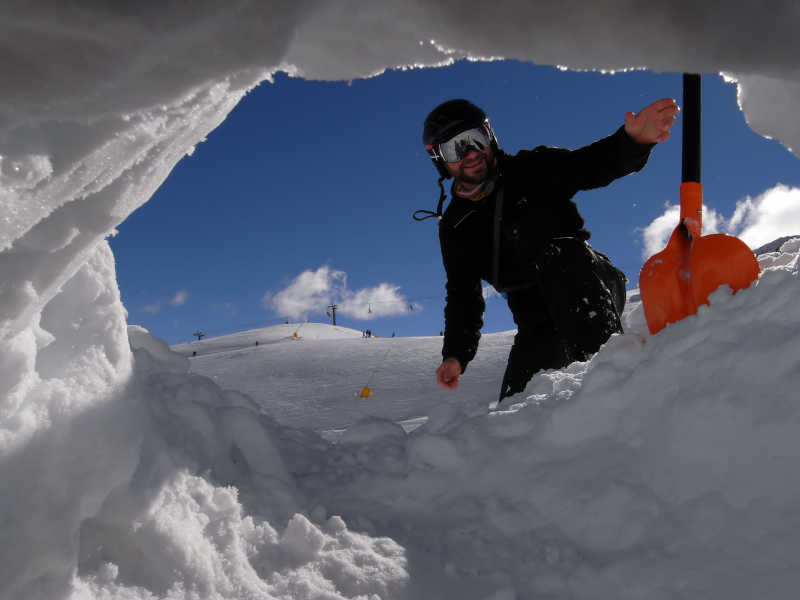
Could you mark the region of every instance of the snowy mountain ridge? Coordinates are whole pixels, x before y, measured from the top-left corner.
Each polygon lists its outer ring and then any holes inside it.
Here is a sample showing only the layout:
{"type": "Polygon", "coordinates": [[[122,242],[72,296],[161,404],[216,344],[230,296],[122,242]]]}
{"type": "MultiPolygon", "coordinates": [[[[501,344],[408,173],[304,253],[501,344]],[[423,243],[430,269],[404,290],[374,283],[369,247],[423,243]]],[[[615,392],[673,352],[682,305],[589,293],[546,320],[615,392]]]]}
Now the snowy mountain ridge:
{"type": "Polygon", "coordinates": [[[305,322],[288,323],[259,328],[208,338],[171,346],[172,350],[185,356],[200,356],[212,353],[242,349],[263,344],[272,344],[284,341],[295,341],[300,339],[315,340],[334,340],[358,338],[363,338],[362,332],[349,328],[321,323],[305,322]]]}

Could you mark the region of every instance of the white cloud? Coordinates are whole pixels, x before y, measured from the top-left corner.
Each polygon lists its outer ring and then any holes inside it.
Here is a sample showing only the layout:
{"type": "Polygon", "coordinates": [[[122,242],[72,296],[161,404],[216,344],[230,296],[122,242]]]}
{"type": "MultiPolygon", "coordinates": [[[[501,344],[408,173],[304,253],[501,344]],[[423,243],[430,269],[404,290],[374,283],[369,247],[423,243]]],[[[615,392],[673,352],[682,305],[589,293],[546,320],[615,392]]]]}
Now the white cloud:
{"type": "Polygon", "coordinates": [[[238,308],[236,304],[232,302],[225,302],[219,303],[212,304],[211,309],[217,312],[220,312],[228,316],[236,316],[238,313],[238,308]]]}
{"type": "Polygon", "coordinates": [[[669,237],[679,222],[680,206],[666,203],[664,212],[653,220],[650,224],[641,230],[643,241],[643,246],[642,255],[645,259],[660,251],[664,248],[669,237]]]}
{"type": "Polygon", "coordinates": [[[731,220],[732,234],[736,235],[752,248],[756,248],[777,238],[789,235],[800,234],[800,189],[779,184],[758,196],[754,199],[749,196],[738,202],[734,215],[731,220]]]}
{"type": "Polygon", "coordinates": [[[339,309],[341,313],[357,319],[366,320],[374,318],[401,314],[409,310],[409,304],[399,291],[400,287],[387,283],[382,283],[377,286],[360,290],[355,292],[344,290],[339,309]]]}
{"type": "Polygon", "coordinates": [[[170,305],[174,307],[183,306],[188,299],[189,295],[186,290],[179,290],[173,297],[169,302],[170,305]]]}
{"type": "Polygon", "coordinates": [[[161,302],[157,301],[150,304],[144,306],[140,309],[142,312],[146,312],[152,314],[158,314],[161,310],[161,302]]]}
{"type": "Polygon", "coordinates": [[[338,295],[337,289],[341,288],[346,277],[344,272],[333,270],[327,266],[323,266],[314,271],[308,270],[303,272],[290,282],[287,287],[276,293],[267,292],[263,299],[264,306],[275,311],[279,315],[294,318],[302,318],[312,314],[318,314],[324,311],[338,295]]]}
{"type": "MultiPolygon", "coordinates": [[[[184,305],[190,295],[184,290],[179,290],[166,304],[173,307],[178,307],[184,305]]],[[[157,300],[140,308],[140,311],[152,314],[156,314],[160,313],[164,305],[163,300],[157,300]]]]}
{"type": "Polygon", "coordinates": [[[290,282],[284,289],[275,293],[267,291],[262,300],[263,306],[279,315],[297,319],[305,318],[313,314],[324,314],[332,304],[336,304],[338,313],[357,319],[365,320],[399,314],[409,311],[409,303],[399,291],[399,287],[389,283],[381,283],[376,286],[353,291],[347,288],[347,273],[323,266],[315,270],[306,270],[290,282]]]}
{"type": "MultiPolygon", "coordinates": [[[[722,232],[737,236],[752,248],[756,248],[775,239],[788,235],[800,234],[800,189],[779,184],[754,198],[748,196],[738,202],[732,216],[728,218],[709,206],[703,206],[703,234],[722,232]]],[[[667,204],[663,213],[641,230],[643,245],[642,257],[646,259],[664,249],[669,237],[679,222],[680,206],[667,204]]]]}

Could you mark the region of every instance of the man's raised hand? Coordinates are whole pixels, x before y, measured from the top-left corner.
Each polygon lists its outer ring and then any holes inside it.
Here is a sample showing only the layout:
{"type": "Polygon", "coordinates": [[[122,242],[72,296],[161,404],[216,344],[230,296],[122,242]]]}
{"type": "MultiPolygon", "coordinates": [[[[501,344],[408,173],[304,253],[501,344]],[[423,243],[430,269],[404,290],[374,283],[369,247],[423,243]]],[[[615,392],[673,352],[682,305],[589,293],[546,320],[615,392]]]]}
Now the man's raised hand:
{"type": "Polygon", "coordinates": [[[625,130],[632,139],[638,143],[645,144],[661,143],[670,137],[670,130],[680,110],[674,99],[664,98],[647,106],[637,113],[629,112],[625,113],[625,130]]]}

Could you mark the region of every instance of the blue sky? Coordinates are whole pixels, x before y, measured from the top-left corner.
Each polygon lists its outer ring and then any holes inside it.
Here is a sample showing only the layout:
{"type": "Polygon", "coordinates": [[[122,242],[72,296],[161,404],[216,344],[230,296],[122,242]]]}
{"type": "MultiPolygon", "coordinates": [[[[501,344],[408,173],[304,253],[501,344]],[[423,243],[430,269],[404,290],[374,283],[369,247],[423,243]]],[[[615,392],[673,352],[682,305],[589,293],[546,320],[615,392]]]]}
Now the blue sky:
{"type": "MultiPolygon", "coordinates": [[[[368,303],[356,292],[385,283],[402,297],[403,312],[366,321],[340,310],[337,323],[383,336],[437,335],[442,328],[444,280],[435,221],[414,222],[410,216],[417,208],[434,209],[438,196],[436,173],[420,142],[421,124],[426,114],[443,99],[467,97],[487,111],[502,148],[511,153],[542,144],[576,148],[609,134],[622,124],[625,110],[636,110],[661,97],[681,98],[681,75],[638,71],[612,74],[568,72],[511,61],[480,63],[461,61],[450,67],[389,72],[373,79],[344,82],[311,82],[280,75],[249,93],[219,128],[178,165],[152,199],[121,224],[118,235],[110,240],[117,261],[118,279],[130,322],[141,325],[169,343],[189,341],[198,329],[209,337],[284,322],[287,317],[264,304],[305,271],[346,273],[347,295],[341,304],[368,303]]],[[[774,141],[760,137],[747,127],[736,104],[736,87],[713,75],[703,77],[703,180],[706,205],[730,218],[739,199],[758,195],[778,183],[800,187],[798,159],[774,141]]],[[[656,147],[646,168],[603,189],[579,193],[576,200],[592,234],[591,244],[610,255],[635,287],[643,260],[642,229],[664,213],[666,203],[677,203],[680,174],[680,118],[669,141],[656,147]]],[[[515,327],[503,299],[488,299],[484,332],[499,331],[515,327]]],[[[324,312],[328,302],[319,302],[319,310],[307,315],[310,321],[329,322],[324,312]]]]}

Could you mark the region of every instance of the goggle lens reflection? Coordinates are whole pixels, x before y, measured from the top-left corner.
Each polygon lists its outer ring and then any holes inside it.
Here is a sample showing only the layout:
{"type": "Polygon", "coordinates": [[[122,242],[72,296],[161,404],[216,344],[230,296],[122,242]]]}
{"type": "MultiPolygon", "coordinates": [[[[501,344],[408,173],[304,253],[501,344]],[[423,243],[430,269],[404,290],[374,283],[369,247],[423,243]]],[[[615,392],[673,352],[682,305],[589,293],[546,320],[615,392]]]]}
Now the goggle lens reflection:
{"type": "Polygon", "coordinates": [[[490,146],[491,140],[491,136],[486,127],[482,126],[481,127],[470,129],[460,133],[437,146],[439,155],[447,162],[459,162],[465,158],[471,149],[476,149],[479,153],[485,150],[490,146]]]}

